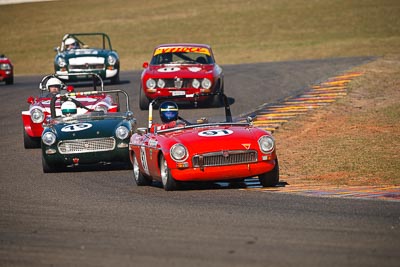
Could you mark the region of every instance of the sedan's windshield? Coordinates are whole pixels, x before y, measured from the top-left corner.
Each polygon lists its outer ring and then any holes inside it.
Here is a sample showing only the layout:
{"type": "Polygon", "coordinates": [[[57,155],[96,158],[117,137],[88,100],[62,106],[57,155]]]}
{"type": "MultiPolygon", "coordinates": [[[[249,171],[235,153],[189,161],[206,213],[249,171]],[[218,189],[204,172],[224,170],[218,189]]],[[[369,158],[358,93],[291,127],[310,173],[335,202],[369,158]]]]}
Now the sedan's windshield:
{"type": "Polygon", "coordinates": [[[151,63],[152,65],[167,64],[212,64],[214,63],[212,57],[208,55],[202,53],[188,52],[173,52],[171,53],[164,53],[155,55],[152,59],[151,63]]]}

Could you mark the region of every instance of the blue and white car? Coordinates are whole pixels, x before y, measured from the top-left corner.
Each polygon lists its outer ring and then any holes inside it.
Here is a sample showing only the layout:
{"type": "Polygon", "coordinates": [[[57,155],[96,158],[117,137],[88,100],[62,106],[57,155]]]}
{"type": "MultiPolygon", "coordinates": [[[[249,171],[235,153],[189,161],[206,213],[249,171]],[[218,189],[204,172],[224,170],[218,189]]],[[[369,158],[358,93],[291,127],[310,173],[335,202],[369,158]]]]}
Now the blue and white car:
{"type": "Polygon", "coordinates": [[[79,75],[69,76],[66,74],[83,73],[81,72],[98,74],[103,80],[110,80],[112,84],[117,84],[120,80],[119,76],[120,72],[120,59],[118,54],[112,47],[110,39],[108,35],[104,33],[69,33],[64,36],[60,46],[54,49],[57,53],[54,59],[54,64],[55,72],[59,78],[65,81],[83,81],[92,79],[92,75],[79,75]]]}

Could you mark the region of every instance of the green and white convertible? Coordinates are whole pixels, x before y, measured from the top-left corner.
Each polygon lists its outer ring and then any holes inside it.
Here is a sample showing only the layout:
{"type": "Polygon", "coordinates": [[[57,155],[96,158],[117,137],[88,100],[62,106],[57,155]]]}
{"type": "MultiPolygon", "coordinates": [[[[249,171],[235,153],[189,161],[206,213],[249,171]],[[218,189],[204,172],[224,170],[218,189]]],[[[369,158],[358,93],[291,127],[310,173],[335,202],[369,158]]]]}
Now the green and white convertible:
{"type": "Polygon", "coordinates": [[[51,100],[50,108],[51,114],[43,125],[44,129],[41,137],[42,159],[43,173],[62,171],[80,166],[108,165],[112,163],[122,163],[124,167],[131,168],[129,153],[129,141],[132,134],[136,128],[136,121],[129,107],[129,98],[126,92],[122,90],[109,90],[101,92],[97,91],[68,93],[61,95],[54,96],[51,100]],[[78,94],[92,95],[105,94],[117,94],[117,99],[120,99],[119,95],[122,94],[126,97],[126,111],[120,112],[112,112],[91,110],[84,114],[77,114],[77,108],[87,108],[79,101],[78,94]],[[61,101],[62,116],[57,116],[56,112],[55,103],[61,101]]]}
{"type": "Polygon", "coordinates": [[[86,75],[69,76],[65,74],[79,73],[83,72],[90,73],[95,73],[101,76],[102,80],[109,80],[114,84],[121,82],[119,77],[120,67],[120,59],[118,54],[112,47],[110,39],[108,35],[104,33],[71,33],[64,35],[60,46],[54,49],[57,53],[54,59],[54,64],[55,72],[59,77],[65,81],[81,81],[90,80],[92,76],[86,75]]]}

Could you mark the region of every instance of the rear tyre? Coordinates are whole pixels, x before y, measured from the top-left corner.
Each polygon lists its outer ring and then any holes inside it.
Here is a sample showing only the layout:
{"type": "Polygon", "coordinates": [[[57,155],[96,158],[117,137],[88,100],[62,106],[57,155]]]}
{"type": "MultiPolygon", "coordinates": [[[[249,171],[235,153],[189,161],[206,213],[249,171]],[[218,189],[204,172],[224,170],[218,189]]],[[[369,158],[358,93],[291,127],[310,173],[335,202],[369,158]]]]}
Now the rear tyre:
{"type": "Polygon", "coordinates": [[[279,166],[278,159],[276,159],[276,163],[274,168],[269,172],[259,175],[259,180],[262,186],[265,187],[272,187],[276,186],[279,182],[279,166]]]}
{"type": "Polygon", "coordinates": [[[10,85],[14,83],[14,77],[9,77],[11,78],[5,79],[5,81],[6,85],[10,85]]]}
{"type": "Polygon", "coordinates": [[[41,146],[40,138],[38,138],[32,137],[27,134],[25,130],[23,130],[24,144],[24,148],[27,149],[40,148],[41,146]]]}
{"type": "Polygon", "coordinates": [[[141,85],[139,92],[139,106],[141,110],[147,110],[149,106],[150,101],[149,100],[146,95],[145,95],[143,91],[142,87],[141,85]]]}
{"type": "Polygon", "coordinates": [[[149,178],[143,175],[140,171],[138,162],[136,157],[134,153],[133,154],[133,177],[135,182],[137,186],[147,186],[151,184],[152,182],[153,181],[149,178]]]}
{"type": "Polygon", "coordinates": [[[178,182],[173,178],[167,165],[167,163],[163,155],[161,155],[160,162],[160,167],[162,183],[165,190],[166,191],[173,191],[179,189],[179,182],[178,182]]]}

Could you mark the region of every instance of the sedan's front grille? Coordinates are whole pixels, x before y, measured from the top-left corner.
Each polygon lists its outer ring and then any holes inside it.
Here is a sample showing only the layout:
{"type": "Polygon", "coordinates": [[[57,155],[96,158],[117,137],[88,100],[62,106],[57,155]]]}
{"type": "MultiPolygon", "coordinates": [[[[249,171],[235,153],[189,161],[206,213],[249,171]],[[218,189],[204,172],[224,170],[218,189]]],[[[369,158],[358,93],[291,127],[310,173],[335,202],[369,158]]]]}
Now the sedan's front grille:
{"type": "Polygon", "coordinates": [[[234,151],[224,151],[199,155],[193,157],[193,167],[216,166],[221,166],[239,164],[257,162],[257,151],[253,150],[236,150],[234,151]]]}
{"type": "Polygon", "coordinates": [[[86,139],[74,140],[62,141],[58,144],[58,148],[61,154],[68,154],[83,153],[94,152],[109,151],[115,149],[115,139],[111,137],[106,138],[86,139]]]}
{"type": "Polygon", "coordinates": [[[184,88],[192,88],[192,80],[194,79],[182,79],[181,81],[182,83],[180,88],[176,86],[175,79],[164,79],[165,83],[165,88],[179,88],[177,89],[184,88]]]}

